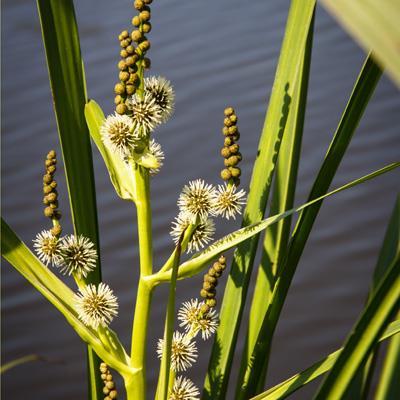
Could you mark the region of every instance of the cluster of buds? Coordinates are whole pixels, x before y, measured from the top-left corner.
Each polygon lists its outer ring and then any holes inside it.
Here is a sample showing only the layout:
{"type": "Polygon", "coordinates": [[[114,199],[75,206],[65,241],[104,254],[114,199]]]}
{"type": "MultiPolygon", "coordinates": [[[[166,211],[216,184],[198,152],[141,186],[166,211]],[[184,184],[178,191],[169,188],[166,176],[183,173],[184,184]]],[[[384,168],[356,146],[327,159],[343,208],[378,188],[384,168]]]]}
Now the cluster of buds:
{"type": "Polygon", "coordinates": [[[54,175],[56,171],[56,152],[52,149],[47,155],[45,162],[46,171],[43,177],[43,202],[46,206],[44,210],[44,215],[52,219],[54,225],[51,231],[52,235],[58,237],[61,232],[61,227],[58,221],[61,217],[61,214],[58,209],[58,194],[56,189],[57,183],[54,178],[54,175]]]}
{"type": "Polygon", "coordinates": [[[101,363],[100,366],[101,378],[104,382],[103,393],[107,396],[103,399],[105,400],[117,399],[117,391],[115,388],[115,382],[113,381],[113,377],[106,363],[101,363]]]}
{"type": "Polygon", "coordinates": [[[131,39],[137,44],[137,52],[141,59],[142,65],[146,69],[150,68],[150,59],[144,56],[150,48],[150,43],[145,35],[151,31],[151,22],[150,24],[151,13],[149,5],[152,3],[152,0],[134,0],[134,8],[140,13],[132,18],[132,24],[136,29],[132,31],[131,35],[131,39]]]}
{"type": "Polygon", "coordinates": [[[220,256],[218,260],[212,266],[204,276],[203,286],[200,292],[201,297],[205,299],[205,302],[202,307],[202,312],[208,312],[210,308],[215,307],[217,303],[216,298],[216,287],[218,283],[218,279],[222,274],[226,267],[226,259],[224,256],[220,256]]]}
{"type": "Polygon", "coordinates": [[[228,106],[224,111],[225,118],[224,119],[224,126],[222,131],[225,137],[224,140],[224,146],[221,150],[221,154],[224,159],[225,168],[221,172],[222,179],[231,183],[237,187],[240,183],[241,170],[236,165],[242,160],[242,156],[239,150],[239,145],[237,142],[240,136],[237,125],[237,117],[233,108],[228,106]]]}

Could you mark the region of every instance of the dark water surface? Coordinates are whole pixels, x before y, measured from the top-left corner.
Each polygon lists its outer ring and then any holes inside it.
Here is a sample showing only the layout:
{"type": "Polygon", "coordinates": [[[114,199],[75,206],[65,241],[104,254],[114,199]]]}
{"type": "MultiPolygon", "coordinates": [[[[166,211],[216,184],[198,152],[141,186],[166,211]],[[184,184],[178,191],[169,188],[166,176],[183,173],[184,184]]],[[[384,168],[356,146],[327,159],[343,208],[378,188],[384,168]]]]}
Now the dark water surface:
{"type": "MultiPolygon", "coordinates": [[[[155,134],[166,152],[165,166],[152,184],[156,261],[160,264],[171,252],[170,222],[177,213],[176,201],[179,191],[188,180],[200,177],[217,184],[222,161],[218,154],[221,143],[222,109],[232,104],[238,111],[243,158],[243,183],[248,182],[276,66],[289,2],[278,0],[245,2],[236,0],[204,1],[154,1],[151,57],[153,66],[151,73],[164,75],[173,82],[176,90],[176,113],[172,120],[155,134]]],[[[398,190],[399,173],[394,172],[327,200],[323,206],[295,277],[275,338],[268,384],[273,384],[308,366],[340,345],[362,308],[385,228],[398,190]]],[[[43,157],[50,148],[59,148],[35,2],[30,0],[7,0],[3,2],[2,27],[2,120],[3,216],[27,244],[48,223],[42,215],[41,184],[43,157]]],[[[2,285],[3,294],[2,311],[2,357],[4,362],[31,353],[37,353],[53,362],[22,365],[4,375],[2,394],[9,399],[84,399],[86,394],[84,347],[65,321],[16,271],[4,262],[2,285]]],[[[363,52],[322,9],[318,8],[303,149],[296,202],[300,204],[306,197],[332,136],[364,58],[363,52]]],[[[117,198],[99,154],[94,148],[94,157],[104,278],[117,293],[120,303],[120,317],[112,324],[128,347],[138,269],[134,211],[131,205],[117,198]]],[[[116,65],[119,51],[116,35],[129,24],[132,14],[131,1],[103,1],[85,0],[76,4],[90,97],[96,99],[108,114],[112,109],[112,89],[117,77],[116,65]]],[[[399,158],[400,98],[396,87],[384,76],[378,86],[335,179],[334,188],[399,158]]],[[[163,288],[155,294],[150,335],[149,380],[154,386],[158,365],[155,355],[156,340],[161,334],[167,289],[163,288]]],[[[201,386],[203,381],[211,342],[202,347],[199,363],[190,371],[191,378],[201,386]]],[[[199,278],[178,284],[178,301],[196,296],[200,285],[199,278]]],[[[64,232],[71,232],[65,185],[59,175],[64,232]]],[[[223,223],[218,226],[218,235],[222,235],[238,225],[223,223]]],[[[310,388],[294,394],[294,399],[310,399],[310,388]]]]}

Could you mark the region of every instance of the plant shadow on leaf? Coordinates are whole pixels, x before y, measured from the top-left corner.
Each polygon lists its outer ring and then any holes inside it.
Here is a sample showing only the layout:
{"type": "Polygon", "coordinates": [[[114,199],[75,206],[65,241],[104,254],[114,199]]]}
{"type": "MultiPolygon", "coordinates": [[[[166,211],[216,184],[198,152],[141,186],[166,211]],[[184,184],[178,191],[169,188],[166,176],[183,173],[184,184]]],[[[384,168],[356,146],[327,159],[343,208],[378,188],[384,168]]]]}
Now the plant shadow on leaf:
{"type": "MultiPolygon", "coordinates": [[[[213,370],[209,376],[210,380],[210,392],[205,386],[204,389],[202,399],[207,400],[211,400],[215,398],[218,393],[220,393],[221,388],[223,380],[223,375],[220,369],[215,369],[217,370],[213,370]]],[[[221,355],[221,347],[220,340],[216,338],[215,345],[215,357],[219,362],[221,355]]]]}

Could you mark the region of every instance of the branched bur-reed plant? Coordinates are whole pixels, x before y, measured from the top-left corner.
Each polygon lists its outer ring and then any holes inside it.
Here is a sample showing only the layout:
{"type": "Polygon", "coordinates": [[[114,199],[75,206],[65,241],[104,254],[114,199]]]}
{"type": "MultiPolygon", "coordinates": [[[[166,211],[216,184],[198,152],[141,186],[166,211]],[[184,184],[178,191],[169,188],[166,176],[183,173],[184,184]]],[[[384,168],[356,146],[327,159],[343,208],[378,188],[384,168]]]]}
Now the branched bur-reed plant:
{"type": "MultiPolygon", "coordinates": [[[[157,128],[168,121],[174,110],[174,90],[168,79],[148,75],[151,25],[151,0],[135,0],[131,31],[125,30],[119,34],[120,53],[118,81],[115,85],[115,112],[106,118],[96,102],[87,100],[72,1],[50,2],[39,0],[38,4],[65,165],[75,232],[71,234],[62,234],[55,173],[57,161],[55,151],[48,152],[43,179],[44,213],[51,221],[51,227],[38,233],[33,245],[36,257],[6,224],[2,222],[2,255],[58,309],[88,346],[89,396],[93,399],[116,399],[118,394],[111,370],[117,371],[124,380],[127,400],[141,400],[154,396],[158,400],[197,400],[201,392],[190,379],[190,369],[198,358],[196,343],[214,338],[202,399],[226,399],[232,363],[260,233],[267,229],[247,329],[245,349],[238,372],[235,399],[277,399],[284,398],[318,376],[330,370],[315,399],[365,398],[373,371],[378,342],[400,332],[399,320],[389,324],[399,306],[400,285],[399,270],[399,203],[395,208],[378,264],[368,302],[344,347],[308,369],[263,393],[272,338],[293,276],[323,199],[385,173],[399,166],[396,162],[329,192],[327,191],[381,73],[371,56],[367,58],[311,190],[307,203],[298,207],[293,207],[297,170],[300,154],[311,52],[315,1],[293,0],[276,75],[247,197],[245,190],[239,188],[241,175],[238,118],[233,107],[224,108],[221,155],[224,163],[217,187],[200,178],[189,182],[177,196],[178,213],[171,227],[172,253],[161,267],[154,265],[152,239],[151,178],[161,170],[165,156],[157,139],[157,128]],[[136,206],[139,244],[140,270],[133,320],[130,350],[125,349],[110,325],[118,313],[118,301],[111,288],[101,280],[97,238],[96,214],[86,205],[94,199],[89,133],[103,158],[118,196],[136,206]],[[147,337],[152,296],[156,288],[163,283],[170,284],[163,336],[147,355],[147,337]],[[196,296],[177,307],[175,300],[176,281],[203,273],[203,283],[196,296]],[[235,219],[244,212],[241,228],[214,242],[217,218],[235,219]],[[160,358],[158,386],[154,394],[149,393],[146,376],[146,357],[160,358]],[[224,272],[229,275],[220,311],[217,302],[218,280],[224,272]],[[52,271],[73,277],[77,287],[72,291],[52,271]],[[270,191],[273,195],[268,218],[264,219],[270,191]],[[291,216],[300,212],[295,228],[291,231],[291,216]],[[236,247],[230,266],[225,252],[236,247]],[[195,254],[183,260],[185,252],[195,254]],[[80,123],[85,117],[88,129],[80,123]]],[[[393,361],[384,368],[380,394],[393,390],[393,361]]],[[[400,345],[397,340],[388,356],[395,359],[400,345]]]]}

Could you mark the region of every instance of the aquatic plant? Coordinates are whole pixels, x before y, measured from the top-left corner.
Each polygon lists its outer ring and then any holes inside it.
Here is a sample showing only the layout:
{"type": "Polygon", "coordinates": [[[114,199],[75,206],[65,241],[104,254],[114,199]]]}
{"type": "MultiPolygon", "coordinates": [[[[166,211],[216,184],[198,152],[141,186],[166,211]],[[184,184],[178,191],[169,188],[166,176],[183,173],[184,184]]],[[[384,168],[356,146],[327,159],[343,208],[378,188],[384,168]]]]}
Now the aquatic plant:
{"type": "MultiPolygon", "coordinates": [[[[146,375],[147,342],[152,294],[162,284],[170,285],[165,317],[164,335],[152,353],[161,359],[156,400],[199,400],[200,391],[187,376],[198,357],[196,341],[214,339],[202,399],[222,399],[226,397],[232,364],[260,234],[266,231],[247,329],[245,350],[242,357],[235,395],[236,399],[282,399],[322,374],[327,375],[314,399],[339,399],[350,394],[352,399],[363,399],[367,392],[379,342],[400,333],[400,321],[394,319],[399,307],[400,289],[399,233],[400,204],[397,200],[377,265],[368,301],[343,348],[298,374],[263,393],[273,335],[293,277],[323,200],[400,166],[398,161],[329,192],[329,188],[382,72],[370,53],[367,57],[305,204],[295,207],[293,202],[297,179],[312,46],[315,0],[292,0],[277,71],[248,191],[241,188],[239,113],[229,106],[221,114],[223,168],[220,172],[221,184],[214,186],[200,178],[190,182],[176,195],[178,211],[171,230],[171,255],[160,268],[153,263],[150,177],[161,170],[165,154],[154,138],[160,125],[168,122],[174,111],[174,90],[170,81],[161,76],[145,76],[150,66],[151,0],[135,0],[131,31],[125,30],[118,35],[120,50],[118,81],[114,87],[115,112],[106,117],[97,102],[87,99],[76,23],[72,0],[53,2],[37,0],[63,154],[75,233],[62,236],[61,216],[55,178],[57,159],[53,150],[47,154],[43,179],[44,211],[52,226],[41,231],[32,242],[36,257],[2,220],[2,256],[59,310],[88,347],[89,399],[116,399],[118,394],[111,370],[118,372],[124,380],[127,399],[142,400],[149,396],[146,375]],[[108,327],[118,315],[118,301],[112,290],[101,278],[90,136],[101,153],[117,195],[136,206],[139,243],[140,271],[132,330],[130,352],[125,349],[116,333],[108,327]],[[176,282],[202,273],[204,277],[198,296],[186,301],[176,310],[176,282]],[[242,227],[213,242],[218,218],[235,219],[243,214],[242,227]],[[219,277],[229,274],[219,314],[217,300],[219,277]],[[77,287],[72,290],[57,276],[57,272],[74,278],[77,287]],[[299,213],[295,227],[291,230],[291,217],[299,213]],[[235,248],[230,266],[227,251],[235,248]],[[266,212],[270,192],[274,200],[266,212]],[[196,254],[182,261],[185,252],[196,254]]],[[[399,341],[392,340],[378,390],[379,398],[391,398],[397,392],[393,361],[399,358],[399,341]]],[[[390,59],[388,46],[377,49],[379,36],[366,32],[365,41],[398,80],[397,55],[390,59]]],[[[361,37],[365,28],[360,17],[350,22],[339,9],[338,13],[361,37]]],[[[398,6],[378,28],[384,33],[400,13],[398,6]]],[[[374,10],[369,6],[364,6],[368,17],[374,10]]],[[[336,9],[332,1],[324,0],[331,7],[336,9]]]]}

